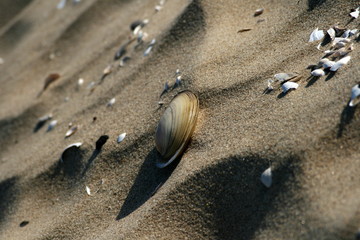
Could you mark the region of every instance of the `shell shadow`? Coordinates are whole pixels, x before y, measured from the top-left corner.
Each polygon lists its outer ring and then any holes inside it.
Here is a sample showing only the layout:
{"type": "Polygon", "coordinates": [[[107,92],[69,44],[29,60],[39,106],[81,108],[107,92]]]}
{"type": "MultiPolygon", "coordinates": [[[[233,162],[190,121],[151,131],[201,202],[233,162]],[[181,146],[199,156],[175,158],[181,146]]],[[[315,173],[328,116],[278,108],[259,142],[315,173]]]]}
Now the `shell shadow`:
{"type": "Polygon", "coordinates": [[[327,78],[326,76],[325,81],[327,81],[331,79],[335,76],[336,72],[337,71],[331,71],[327,74],[327,78]]]}
{"type": "Polygon", "coordinates": [[[306,86],[304,87],[306,88],[310,87],[321,77],[317,76],[310,76],[307,80],[308,82],[306,86]]]}
{"type": "Polygon", "coordinates": [[[2,36],[0,39],[0,45],[1,49],[7,52],[13,50],[14,47],[25,37],[32,27],[32,23],[28,21],[20,19],[14,23],[2,36]]]}
{"type": "Polygon", "coordinates": [[[288,96],[288,93],[292,91],[291,89],[286,92],[282,92],[278,94],[277,98],[280,99],[284,98],[287,94],[288,96]]]}
{"type": "Polygon", "coordinates": [[[346,126],[351,123],[352,120],[354,116],[357,106],[351,107],[348,104],[350,103],[348,102],[346,106],[344,108],[341,114],[340,119],[339,128],[337,134],[337,138],[338,138],[342,137],[343,131],[344,131],[346,126]]]}
{"type": "Polygon", "coordinates": [[[132,187],[131,188],[125,201],[121,208],[121,209],[116,218],[117,221],[127,216],[133,212],[141,206],[156,193],[157,190],[166,182],[173,172],[177,166],[180,161],[181,156],[166,168],[160,169],[155,166],[155,162],[160,157],[155,147],[148,154],[145,159],[143,164],[141,167],[132,187]]]}
{"type": "Polygon", "coordinates": [[[18,177],[11,177],[0,182],[0,229],[2,228],[1,227],[5,221],[7,215],[11,214],[11,211],[13,211],[13,206],[16,200],[18,192],[18,190],[16,186],[17,180],[18,182],[18,177]]]}

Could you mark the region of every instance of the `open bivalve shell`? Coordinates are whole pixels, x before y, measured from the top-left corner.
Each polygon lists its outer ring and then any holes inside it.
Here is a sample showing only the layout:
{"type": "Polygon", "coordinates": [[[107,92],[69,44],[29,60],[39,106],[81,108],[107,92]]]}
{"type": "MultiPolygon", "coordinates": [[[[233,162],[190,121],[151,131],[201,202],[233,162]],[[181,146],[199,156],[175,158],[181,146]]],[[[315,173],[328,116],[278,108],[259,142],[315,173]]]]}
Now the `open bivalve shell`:
{"type": "Polygon", "coordinates": [[[183,153],[190,139],[195,128],[199,110],[199,102],[197,96],[193,93],[191,91],[185,90],[176,95],[162,116],[157,127],[155,139],[157,149],[163,158],[156,163],[156,167],[163,168],[167,166],[183,153]]]}

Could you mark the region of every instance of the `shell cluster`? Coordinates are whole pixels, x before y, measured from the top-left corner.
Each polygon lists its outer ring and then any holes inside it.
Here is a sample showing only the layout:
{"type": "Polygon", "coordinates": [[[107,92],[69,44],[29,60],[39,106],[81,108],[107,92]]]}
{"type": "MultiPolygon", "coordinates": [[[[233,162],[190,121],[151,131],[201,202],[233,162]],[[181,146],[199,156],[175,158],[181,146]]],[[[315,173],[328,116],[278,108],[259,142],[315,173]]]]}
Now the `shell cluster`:
{"type": "Polygon", "coordinates": [[[166,109],[159,122],[156,131],[155,141],[157,150],[163,158],[156,163],[157,167],[162,168],[167,166],[183,153],[190,139],[195,128],[199,110],[199,102],[197,96],[188,89],[177,94],[166,109]]]}

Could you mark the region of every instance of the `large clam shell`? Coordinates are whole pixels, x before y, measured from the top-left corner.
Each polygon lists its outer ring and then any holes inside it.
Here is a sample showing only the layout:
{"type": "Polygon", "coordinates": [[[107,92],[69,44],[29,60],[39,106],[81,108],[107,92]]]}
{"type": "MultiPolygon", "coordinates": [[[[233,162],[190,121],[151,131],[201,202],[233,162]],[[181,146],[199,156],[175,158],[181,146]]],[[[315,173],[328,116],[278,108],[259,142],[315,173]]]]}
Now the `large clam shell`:
{"type": "Polygon", "coordinates": [[[175,160],[178,156],[182,154],[190,139],[195,127],[199,110],[199,102],[197,96],[190,91],[186,90],[176,95],[162,116],[157,127],[155,139],[157,149],[163,158],[156,163],[157,167],[161,168],[165,167],[175,160]]]}

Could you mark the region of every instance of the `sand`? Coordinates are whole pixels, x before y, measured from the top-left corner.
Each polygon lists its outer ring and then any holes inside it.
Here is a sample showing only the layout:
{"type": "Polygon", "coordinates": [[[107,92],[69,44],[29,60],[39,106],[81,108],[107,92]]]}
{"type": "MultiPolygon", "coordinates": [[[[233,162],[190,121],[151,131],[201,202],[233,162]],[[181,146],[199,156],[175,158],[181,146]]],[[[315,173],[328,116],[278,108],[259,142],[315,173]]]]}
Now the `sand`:
{"type": "Polygon", "coordinates": [[[357,7],[356,1],[341,0],[337,1],[235,0],[222,1],[198,0],[167,0],[159,12],[155,12],[156,0],[84,0],[74,6],[70,0],[63,10],[56,9],[57,1],[20,1],[0,0],[0,57],[5,60],[0,69],[0,239],[354,239],[360,226],[359,167],[360,109],[347,107],[352,87],[358,82],[359,42],[355,41],[350,63],[333,75],[310,80],[309,65],[316,64],[324,54],[316,48],[318,42],[308,43],[310,33],[316,28],[327,29],[337,23],[348,28],[359,28],[359,20],[350,21],[349,10],[357,7]],[[182,89],[190,89],[198,95],[200,103],[199,119],[191,142],[182,157],[167,168],[157,169],[154,164],[159,157],[155,147],[155,129],[163,111],[173,97],[182,89]],[[133,21],[146,18],[150,21],[143,29],[148,35],[144,45],[134,49],[135,43],[130,46],[126,55],[132,58],[122,67],[113,60],[115,53],[131,34],[129,27],[133,21]],[[280,72],[296,73],[302,76],[298,89],[285,95],[278,89],[263,95],[268,79],[280,72]],[[159,108],[158,101],[166,81],[173,85],[176,68],[181,70],[183,85],[165,94],[161,99],[166,104],[159,108]],[[48,133],[46,125],[34,132],[38,118],[51,113],[58,124],[48,133]],[[63,162],[59,160],[64,147],[75,142],[83,142],[82,146],[63,162]],[[260,181],[260,174],[271,165],[273,176],[272,186],[268,189],[260,181]],[[47,75],[57,73],[62,76],[55,81],[38,97],[47,75]],[[95,142],[104,134],[110,137],[100,151],[95,150],[95,142]],[[153,37],[157,40],[150,54],[144,58],[143,52],[153,37]],[[79,129],[70,138],[64,138],[70,122],[79,129]],[[98,85],[103,71],[110,63],[113,71],[98,85]],[[127,132],[124,142],[117,143],[117,135],[127,132]],[[253,17],[257,8],[265,8],[262,15],[253,17]],[[84,84],[77,89],[78,78],[84,78],[84,84]],[[116,101],[112,107],[105,106],[115,96],[116,101]],[[92,82],[97,83],[92,91],[87,86],[92,82]],[[91,190],[91,196],[86,193],[86,185],[91,190]],[[246,27],[252,30],[237,33],[246,27]]]}

